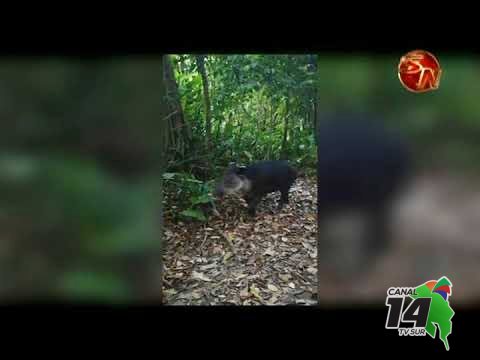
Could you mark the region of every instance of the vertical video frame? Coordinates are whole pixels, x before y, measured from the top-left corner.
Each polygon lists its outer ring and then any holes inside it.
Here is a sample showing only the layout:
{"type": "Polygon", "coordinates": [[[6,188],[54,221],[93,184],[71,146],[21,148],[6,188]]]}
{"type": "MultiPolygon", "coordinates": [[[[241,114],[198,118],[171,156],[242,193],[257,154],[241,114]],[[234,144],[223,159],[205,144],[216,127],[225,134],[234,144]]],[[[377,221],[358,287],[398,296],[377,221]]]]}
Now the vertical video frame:
{"type": "Polygon", "coordinates": [[[168,137],[167,159],[163,175],[164,242],[163,249],[163,302],[167,305],[317,305],[317,253],[316,156],[315,133],[317,105],[316,70],[316,57],[309,55],[230,54],[226,55],[173,54],[164,57],[164,73],[167,91],[168,113],[167,117],[168,137]]]}

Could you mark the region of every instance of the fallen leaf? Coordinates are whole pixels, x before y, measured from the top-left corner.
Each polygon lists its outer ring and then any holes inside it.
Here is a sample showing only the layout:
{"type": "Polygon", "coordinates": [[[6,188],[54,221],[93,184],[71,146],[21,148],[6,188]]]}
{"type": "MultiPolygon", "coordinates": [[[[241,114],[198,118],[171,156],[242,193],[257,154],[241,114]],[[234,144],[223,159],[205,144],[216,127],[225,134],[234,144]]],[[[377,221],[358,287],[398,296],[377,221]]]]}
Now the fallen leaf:
{"type": "Polygon", "coordinates": [[[304,242],[303,244],[302,242],[303,247],[307,249],[308,250],[313,250],[314,248],[309,244],[304,242]]]}
{"type": "Polygon", "coordinates": [[[279,290],[276,286],[272,284],[268,284],[267,287],[268,289],[274,292],[277,292],[279,290]]]}
{"type": "Polygon", "coordinates": [[[241,290],[239,295],[242,300],[244,300],[250,296],[250,294],[247,286],[245,289],[241,290]]]}
{"type": "Polygon", "coordinates": [[[223,252],[223,251],[222,247],[218,246],[214,246],[213,251],[212,250],[213,254],[218,254],[223,252]]]}
{"type": "Polygon", "coordinates": [[[164,290],[163,293],[163,294],[167,295],[172,296],[178,293],[175,289],[166,289],[168,290],[164,290]]]}
{"type": "Polygon", "coordinates": [[[203,265],[199,267],[200,270],[205,271],[216,267],[217,265],[214,263],[210,263],[212,264],[203,265]]]}
{"type": "Polygon", "coordinates": [[[266,255],[273,256],[277,253],[271,248],[268,248],[263,254],[266,255]]]}
{"type": "Polygon", "coordinates": [[[304,299],[297,299],[295,300],[296,304],[301,304],[312,305],[316,305],[317,303],[318,302],[314,300],[304,299]]]}
{"type": "Polygon", "coordinates": [[[201,280],[207,282],[213,281],[211,279],[206,276],[202,273],[201,273],[194,271],[192,273],[192,277],[195,279],[201,280]]]}
{"type": "Polygon", "coordinates": [[[275,305],[278,301],[278,299],[274,294],[271,298],[266,301],[267,305],[275,305]]]}
{"type": "Polygon", "coordinates": [[[256,288],[253,284],[250,289],[250,293],[257,298],[257,299],[262,300],[261,296],[260,295],[260,291],[257,287],[256,288]]]}

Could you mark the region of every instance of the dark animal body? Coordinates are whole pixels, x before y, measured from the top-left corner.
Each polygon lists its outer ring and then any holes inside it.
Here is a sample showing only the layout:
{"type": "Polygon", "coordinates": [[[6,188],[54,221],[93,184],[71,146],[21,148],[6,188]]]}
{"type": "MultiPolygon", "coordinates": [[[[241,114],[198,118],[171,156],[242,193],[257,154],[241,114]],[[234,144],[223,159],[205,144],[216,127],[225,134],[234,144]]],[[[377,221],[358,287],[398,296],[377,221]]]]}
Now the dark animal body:
{"type": "Polygon", "coordinates": [[[389,131],[378,122],[364,119],[338,119],[338,120],[319,125],[318,136],[318,167],[317,172],[319,184],[318,191],[318,202],[320,209],[331,210],[337,208],[349,206],[367,208],[383,207],[384,204],[389,202],[403,184],[409,173],[410,163],[408,148],[399,135],[389,131]]]}
{"type": "Polygon", "coordinates": [[[395,198],[405,184],[410,173],[411,162],[409,148],[400,135],[389,130],[378,121],[357,115],[347,114],[341,114],[319,124],[317,131],[317,177],[319,244],[319,265],[335,257],[330,250],[336,246],[335,241],[327,236],[323,236],[327,221],[332,218],[353,211],[361,215],[366,231],[362,234],[353,232],[362,242],[365,258],[370,259],[388,247],[391,236],[389,225],[391,220],[391,206],[395,198]]]}
{"type": "Polygon", "coordinates": [[[266,194],[279,191],[281,194],[279,206],[279,211],[283,206],[289,202],[289,192],[291,187],[294,183],[298,176],[298,172],[286,161],[280,160],[266,160],[257,162],[245,167],[239,167],[235,165],[231,165],[227,170],[215,189],[215,196],[221,198],[226,194],[237,194],[243,196],[248,205],[248,211],[251,216],[255,216],[257,206],[266,194]]]}

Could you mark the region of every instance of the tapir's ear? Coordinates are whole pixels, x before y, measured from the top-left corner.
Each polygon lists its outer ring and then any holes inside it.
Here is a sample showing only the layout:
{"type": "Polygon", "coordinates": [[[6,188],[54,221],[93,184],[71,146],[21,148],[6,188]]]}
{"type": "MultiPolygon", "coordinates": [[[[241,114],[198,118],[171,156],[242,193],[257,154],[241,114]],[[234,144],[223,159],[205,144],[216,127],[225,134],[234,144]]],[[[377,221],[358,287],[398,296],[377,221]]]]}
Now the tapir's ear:
{"type": "Polygon", "coordinates": [[[242,167],[237,167],[236,169],[236,173],[239,175],[244,174],[244,172],[246,168],[245,166],[240,166],[242,167]]]}
{"type": "Polygon", "coordinates": [[[227,171],[229,173],[237,173],[237,168],[238,170],[236,163],[232,162],[230,162],[227,171]]]}

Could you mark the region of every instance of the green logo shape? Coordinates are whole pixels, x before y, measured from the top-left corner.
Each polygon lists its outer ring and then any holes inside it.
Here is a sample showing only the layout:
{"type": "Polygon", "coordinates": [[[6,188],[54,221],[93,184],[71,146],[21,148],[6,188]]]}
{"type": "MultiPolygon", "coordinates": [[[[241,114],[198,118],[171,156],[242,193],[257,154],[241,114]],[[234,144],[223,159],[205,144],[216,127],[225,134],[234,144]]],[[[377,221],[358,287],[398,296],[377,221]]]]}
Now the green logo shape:
{"type": "Polygon", "coordinates": [[[426,327],[426,332],[433,338],[435,338],[437,327],[439,331],[439,337],[444,344],[447,351],[449,350],[449,344],[447,338],[452,333],[452,322],[451,320],[454,315],[454,310],[450,307],[449,298],[451,292],[452,284],[447,277],[444,276],[437,281],[433,280],[425,283],[416,288],[416,295],[410,295],[410,297],[414,299],[419,298],[431,298],[431,304],[426,327]]]}

